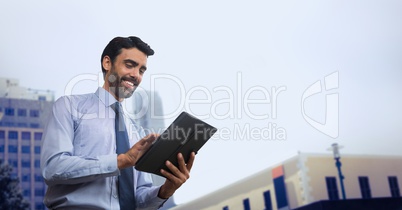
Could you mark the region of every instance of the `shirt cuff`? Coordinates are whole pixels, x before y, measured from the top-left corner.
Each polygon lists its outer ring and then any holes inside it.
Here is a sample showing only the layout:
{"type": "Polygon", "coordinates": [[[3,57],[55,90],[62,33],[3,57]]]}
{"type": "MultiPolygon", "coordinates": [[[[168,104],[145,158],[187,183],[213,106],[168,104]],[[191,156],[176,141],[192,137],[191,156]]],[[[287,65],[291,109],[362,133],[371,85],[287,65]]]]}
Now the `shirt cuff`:
{"type": "Polygon", "coordinates": [[[169,199],[163,199],[158,197],[158,193],[159,193],[160,186],[156,187],[152,187],[152,189],[149,193],[149,194],[151,198],[149,201],[149,203],[152,205],[147,207],[149,208],[144,208],[147,209],[158,209],[164,205],[164,203],[169,199]]]}
{"type": "Polygon", "coordinates": [[[117,164],[117,154],[113,154],[109,155],[99,156],[98,158],[100,166],[101,173],[103,174],[107,174],[112,173],[117,175],[119,174],[119,170],[117,164]]]}

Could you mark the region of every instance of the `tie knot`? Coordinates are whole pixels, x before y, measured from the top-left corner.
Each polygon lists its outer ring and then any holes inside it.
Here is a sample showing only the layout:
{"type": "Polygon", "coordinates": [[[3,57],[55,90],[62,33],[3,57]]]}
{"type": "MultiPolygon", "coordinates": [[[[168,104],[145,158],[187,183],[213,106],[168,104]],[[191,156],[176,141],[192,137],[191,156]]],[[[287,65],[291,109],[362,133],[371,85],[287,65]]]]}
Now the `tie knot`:
{"type": "Polygon", "coordinates": [[[111,105],[111,107],[115,112],[117,115],[120,111],[121,113],[120,109],[121,111],[121,104],[119,102],[115,102],[115,103],[111,105]]]}

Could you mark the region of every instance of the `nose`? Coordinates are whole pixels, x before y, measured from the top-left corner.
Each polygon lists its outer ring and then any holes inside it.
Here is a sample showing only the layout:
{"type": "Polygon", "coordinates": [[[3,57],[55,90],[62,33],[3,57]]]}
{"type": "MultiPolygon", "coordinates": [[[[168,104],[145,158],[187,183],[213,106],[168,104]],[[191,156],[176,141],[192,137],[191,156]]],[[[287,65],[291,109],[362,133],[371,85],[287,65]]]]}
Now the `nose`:
{"type": "Polygon", "coordinates": [[[141,83],[142,79],[142,75],[140,73],[140,68],[136,68],[132,69],[129,73],[129,76],[135,81],[136,85],[139,85],[141,83]]]}
{"type": "Polygon", "coordinates": [[[133,68],[131,72],[130,70],[129,76],[130,74],[130,77],[138,79],[139,77],[140,79],[140,68],[133,68]]]}

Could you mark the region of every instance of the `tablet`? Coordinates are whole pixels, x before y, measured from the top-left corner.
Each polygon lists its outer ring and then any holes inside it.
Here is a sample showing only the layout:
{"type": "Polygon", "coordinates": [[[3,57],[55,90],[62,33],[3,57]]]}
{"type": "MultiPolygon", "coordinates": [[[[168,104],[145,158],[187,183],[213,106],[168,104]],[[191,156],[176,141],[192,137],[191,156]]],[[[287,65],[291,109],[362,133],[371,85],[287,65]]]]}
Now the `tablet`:
{"type": "Polygon", "coordinates": [[[187,162],[192,152],[197,153],[200,149],[212,136],[218,129],[191,115],[186,112],[182,112],[173,122],[157,139],[145,153],[140,157],[135,166],[136,170],[152,173],[160,176],[164,176],[160,172],[161,168],[167,171],[170,171],[165,164],[167,160],[174,164],[177,168],[178,166],[177,154],[181,152],[186,162],[187,162]]]}

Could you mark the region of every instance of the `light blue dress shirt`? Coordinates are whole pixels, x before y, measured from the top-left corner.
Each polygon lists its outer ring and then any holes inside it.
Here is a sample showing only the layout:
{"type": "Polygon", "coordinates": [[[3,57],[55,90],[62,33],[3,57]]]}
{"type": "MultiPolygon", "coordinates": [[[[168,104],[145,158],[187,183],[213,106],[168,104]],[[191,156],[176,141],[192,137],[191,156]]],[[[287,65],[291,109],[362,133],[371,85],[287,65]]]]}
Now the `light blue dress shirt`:
{"type": "MultiPolygon", "coordinates": [[[[117,177],[119,173],[116,150],[114,124],[115,113],[110,106],[116,101],[114,97],[104,89],[100,87],[95,93],[82,95],[66,96],[61,97],[54,103],[52,112],[44,132],[42,141],[41,164],[42,174],[48,187],[44,200],[45,205],[51,209],[120,209],[119,205],[117,185],[117,177]]],[[[150,174],[134,170],[134,187],[138,209],[156,209],[162,205],[165,200],[157,197],[159,187],[152,186],[152,179],[150,174]]],[[[125,115],[125,120],[131,146],[144,136],[144,131],[125,115]]]]}

